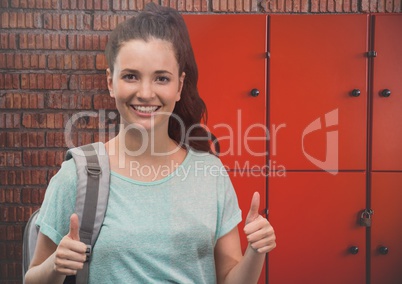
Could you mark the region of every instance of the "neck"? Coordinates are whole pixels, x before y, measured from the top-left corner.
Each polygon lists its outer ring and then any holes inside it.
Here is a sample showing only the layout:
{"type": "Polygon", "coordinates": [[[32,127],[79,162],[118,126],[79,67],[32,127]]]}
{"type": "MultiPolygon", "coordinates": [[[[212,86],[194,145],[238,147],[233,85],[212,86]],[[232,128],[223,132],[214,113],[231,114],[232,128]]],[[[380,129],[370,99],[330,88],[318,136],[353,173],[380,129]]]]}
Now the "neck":
{"type": "Polygon", "coordinates": [[[119,157],[123,154],[126,156],[131,156],[136,159],[141,158],[145,159],[150,158],[156,159],[168,156],[173,154],[180,150],[180,146],[169,137],[167,130],[163,131],[156,131],[155,129],[152,131],[143,132],[133,129],[126,131],[122,124],[119,133],[116,137],[108,142],[109,146],[109,154],[113,155],[119,153],[119,157]]]}

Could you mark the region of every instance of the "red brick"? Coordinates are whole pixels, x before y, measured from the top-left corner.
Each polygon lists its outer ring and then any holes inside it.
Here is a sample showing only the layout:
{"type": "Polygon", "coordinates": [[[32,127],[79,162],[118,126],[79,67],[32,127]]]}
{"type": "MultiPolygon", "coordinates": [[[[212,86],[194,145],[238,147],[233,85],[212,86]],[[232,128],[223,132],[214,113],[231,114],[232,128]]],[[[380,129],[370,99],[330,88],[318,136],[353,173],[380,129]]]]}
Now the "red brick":
{"type": "Polygon", "coordinates": [[[14,69],[15,63],[15,58],[14,54],[7,54],[5,55],[4,53],[5,59],[5,64],[7,69],[14,69]]]}
{"type": "Polygon", "coordinates": [[[68,49],[75,50],[77,49],[77,35],[68,35],[67,39],[67,43],[68,49]]]}
{"type": "Polygon", "coordinates": [[[19,74],[0,74],[0,88],[5,89],[19,89],[20,83],[19,74]]]}
{"type": "Polygon", "coordinates": [[[351,4],[350,5],[350,10],[348,11],[353,12],[358,12],[359,8],[359,1],[357,0],[350,0],[351,4]]]}
{"type": "Polygon", "coordinates": [[[319,0],[311,0],[311,12],[318,12],[319,6],[319,0]]]}
{"type": "Polygon", "coordinates": [[[70,77],[69,84],[69,88],[70,90],[74,90],[78,89],[78,75],[71,75],[70,77]]]}
{"type": "Polygon", "coordinates": [[[8,13],[9,22],[8,25],[9,28],[16,28],[17,26],[17,21],[18,21],[17,17],[17,13],[15,12],[12,12],[8,13]]]}
{"type": "Polygon", "coordinates": [[[85,9],[89,10],[93,10],[94,9],[94,5],[93,0],[89,0],[85,1],[85,9]]]}
{"type": "Polygon", "coordinates": [[[54,147],[55,145],[55,133],[51,132],[47,132],[46,139],[46,146],[49,147],[54,147]]]}
{"type": "Polygon", "coordinates": [[[86,30],[91,30],[92,28],[92,16],[88,15],[89,14],[84,14],[83,17],[83,29],[86,30]]]}
{"type": "MultiPolygon", "coordinates": [[[[32,157],[32,154],[30,150],[24,150],[23,153],[23,165],[26,166],[32,166],[34,165],[32,157]]],[[[23,192],[22,198],[23,196],[23,200],[25,200],[25,195],[23,194],[27,191],[25,189],[23,192]]]]}
{"type": "Polygon", "coordinates": [[[40,193],[39,189],[32,189],[31,194],[31,203],[34,204],[39,204],[40,202],[40,193]]]}
{"type": "Polygon", "coordinates": [[[99,50],[105,50],[107,42],[108,42],[108,36],[106,35],[103,35],[99,36],[99,50]]]}
{"type": "Polygon", "coordinates": [[[44,57],[44,55],[40,55],[34,54],[29,57],[30,69],[34,69],[45,68],[45,66],[39,66],[42,64],[43,65],[43,59],[41,58],[41,64],[39,61],[40,61],[40,57],[43,57],[44,57]]]}
{"type": "Polygon", "coordinates": [[[32,13],[26,13],[25,16],[25,22],[26,28],[33,28],[34,26],[34,18],[32,13]]]}
{"type": "Polygon", "coordinates": [[[53,28],[52,21],[52,14],[46,13],[43,16],[43,25],[44,29],[51,29],[53,28]]]}
{"type": "Polygon", "coordinates": [[[108,67],[105,55],[103,53],[101,54],[97,54],[96,57],[96,69],[99,70],[106,70],[108,67]]]}
{"type": "Polygon", "coordinates": [[[55,54],[52,54],[48,55],[48,61],[47,59],[48,65],[46,66],[50,69],[56,69],[56,56],[55,54]]]}
{"type": "Polygon", "coordinates": [[[21,13],[18,13],[17,16],[17,24],[18,28],[24,28],[26,27],[25,20],[25,14],[21,13]]]}
{"type": "Polygon", "coordinates": [[[42,167],[47,165],[47,158],[46,158],[48,153],[44,151],[38,151],[38,164],[41,168],[42,167]]]}
{"type": "MultiPolygon", "coordinates": [[[[0,259],[6,259],[6,251],[7,247],[5,243],[0,243],[0,259]]],[[[1,226],[0,229],[3,229],[1,226]]],[[[1,237],[0,239],[1,241],[1,237]]]]}
{"type": "Polygon", "coordinates": [[[386,0],[385,3],[385,12],[390,13],[392,13],[394,9],[394,1],[392,0],[386,0]]]}
{"type": "Polygon", "coordinates": [[[115,10],[120,10],[120,0],[115,0],[117,1],[113,1],[113,4],[112,9],[115,10]]]}
{"type": "Polygon", "coordinates": [[[4,12],[0,14],[1,20],[1,28],[7,28],[11,27],[9,25],[9,14],[8,12],[4,12]]]}
{"type": "Polygon", "coordinates": [[[54,118],[55,120],[54,114],[47,114],[46,120],[47,126],[46,124],[47,128],[54,128],[54,118]]]}
{"type": "Polygon", "coordinates": [[[29,89],[37,89],[37,74],[29,74],[29,89]]]}
{"type": "Polygon", "coordinates": [[[93,6],[93,10],[101,10],[101,4],[102,4],[100,0],[96,0],[98,1],[94,1],[93,6]]]}
{"type": "Polygon", "coordinates": [[[0,68],[9,68],[7,67],[7,63],[6,59],[7,61],[6,56],[6,54],[2,53],[0,55],[0,68]]]}
{"type": "MultiPolygon", "coordinates": [[[[63,116],[60,112],[59,114],[55,114],[55,128],[62,128],[64,127],[63,120],[63,116]]],[[[59,143],[58,145],[59,141],[58,138],[59,138],[56,134],[55,139],[55,146],[60,145],[59,143]]],[[[61,147],[59,146],[57,146],[59,147],[61,147]]],[[[62,145],[64,144],[61,144],[62,145]]]]}
{"type": "Polygon", "coordinates": [[[78,0],[70,0],[70,9],[72,9],[73,10],[78,8],[77,3],[78,0]]]}
{"type": "Polygon", "coordinates": [[[61,9],[69,9],[70,7],[69,2],[71,1],[67,0],[62,0],[61,3],[61,9]]]}
{"type": "Polygon", "coordinates": [[[102,10],[104,11],[108,11],[109,9],[109,1],[107,0],[102,0],[102,10]]]}
{"type": "MultiPolygon", "coordinates": [[[[370,12],[370,0],[362,0],[361,3],[361,11],[366,13],[370,12]]],[[[345,0],[344,3],[344,7],[345,11],[347,11],[346,9],[350,10],[350,2],[347,0],[345,0]]]]}
{"type": "Polygon", "coordinates": [[[71,14],[67,14],[65,19],[66,23],[62,23],[67,26],[67,29],[75,29],[76,27],[76,20],[75,15],[71,14]]]}
{"type": "Polygon", "coordinates": [[[2,96],[5,97],[4,102],[4,108],[12,108],[13,106],[13,94],[6,94],[2,96]]]}
{"type": "Polygon", "coordinates": [[[0,152],[0,167],[5,167],[7,163],[6,162],[6,153],[4,152],[0,152]]]}
{"type": "MultiPolygon", "coordinates": [[[[101,30],[101,16],[100,14],[96,14],[95,16],[94,14],[93,21],[93,28],[96,32],[96,30],[101,30]]],[[[117,2],[112,2],[115,3],[117,2]]]]}

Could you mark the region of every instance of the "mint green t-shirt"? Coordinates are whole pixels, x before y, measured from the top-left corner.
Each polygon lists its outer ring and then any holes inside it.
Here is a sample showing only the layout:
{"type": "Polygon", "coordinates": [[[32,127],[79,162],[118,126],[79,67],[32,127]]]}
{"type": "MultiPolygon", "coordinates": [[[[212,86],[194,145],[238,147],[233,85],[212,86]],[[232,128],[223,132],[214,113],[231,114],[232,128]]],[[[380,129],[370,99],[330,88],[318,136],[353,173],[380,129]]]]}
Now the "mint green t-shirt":
{"type": "MultiPolygon", "coordinates": [[[[139,182],[113,172],[111,174],[110,194],[105,218],[97,241],[94,247],[90,265],[89,283],[216,283],[214,255],[214,247],[218,239],[236,227],[241,220],[241,214],[236,195],[227,173],[219,159],[212,155],[190,150],[182,164],[172,173],[159,180],[152,182],[139,182]]],[[[48,187],[37,222],[41,232],[57,244],[69,232],[69,218],[74,211],[75,204],[77,175],[74,160],[63,162],[61,169],[52,179],[48,187]]],[[[147,175],[150,168],[133,165],[133,169],[147,175]]]]}

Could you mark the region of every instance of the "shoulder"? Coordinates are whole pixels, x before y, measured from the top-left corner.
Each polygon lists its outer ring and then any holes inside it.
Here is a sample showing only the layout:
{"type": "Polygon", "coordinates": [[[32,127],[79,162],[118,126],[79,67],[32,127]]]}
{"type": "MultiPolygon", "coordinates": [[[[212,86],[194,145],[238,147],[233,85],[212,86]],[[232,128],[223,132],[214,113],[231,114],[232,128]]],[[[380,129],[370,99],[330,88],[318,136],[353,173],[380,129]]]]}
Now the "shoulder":
{"type": "Polygon", "coordinates": [[[55,178],[56,177],[65,179],[65,181],[72,181],[70,180],[76,181],[77,179],[77,168],[75,163],[73,159],[70,159],[63,162],[60,169],[54,177],[55,178]]]}
{"type": "Polygon", "coordinates": [[[71,159],[63,162],[58,172],[51,178],[47,191],[57,190],[67,188],[75,188],[77,183],[77,170],[76,165],[73,159],[71,159]]]}

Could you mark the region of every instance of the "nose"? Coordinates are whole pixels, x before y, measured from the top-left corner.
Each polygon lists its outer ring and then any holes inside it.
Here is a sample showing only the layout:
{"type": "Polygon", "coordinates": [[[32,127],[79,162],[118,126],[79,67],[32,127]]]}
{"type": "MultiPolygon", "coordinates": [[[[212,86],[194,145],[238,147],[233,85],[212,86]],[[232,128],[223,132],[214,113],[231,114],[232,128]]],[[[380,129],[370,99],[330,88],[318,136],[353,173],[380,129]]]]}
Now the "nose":
{"type": "Polygon", "coordinates": [[[138,100],[139,99],[144,101],[148,101],[151,100],[156,96],[152,87],[152,83],[146,82],[143,81],[140,85],[140,87],[137,93],[138,100]]]}

